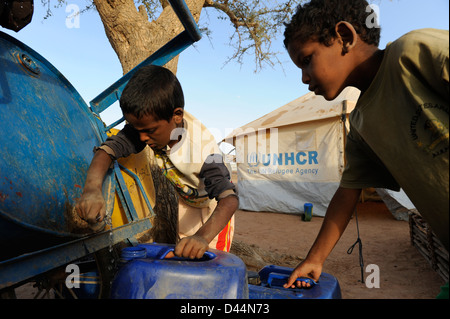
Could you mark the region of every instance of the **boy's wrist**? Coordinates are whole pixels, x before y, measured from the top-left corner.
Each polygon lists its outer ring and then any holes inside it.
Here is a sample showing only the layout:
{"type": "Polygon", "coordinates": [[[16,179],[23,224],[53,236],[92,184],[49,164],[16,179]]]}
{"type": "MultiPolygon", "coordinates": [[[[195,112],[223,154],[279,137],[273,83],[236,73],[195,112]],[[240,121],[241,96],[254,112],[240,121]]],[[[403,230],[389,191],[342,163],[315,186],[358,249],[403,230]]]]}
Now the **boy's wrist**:
{"type": "Polygon", "coordinates": [[[326,259],[326,257],[320,256],[317,254],[308,254],[308,255],[305,259],[305,261],[312,264],[323,265],[326,259]]]}
{"type": "Polygon", "coordinates": [[[313,245],[313,246],[308,253],[305,259],[306,260],[310,263],[321,265],[323,265],[329,254],[328,252],[327,254],[328,249],[324,247],[320,247],[316,245],[313,245]]]}
{"type": "Polygon", "coordinates": [[[85,193],[89,193],[101,191],[103,185],[96,182],[90,183],[86,182],[86,183],[83,189],[83,194],[85,193]]]}

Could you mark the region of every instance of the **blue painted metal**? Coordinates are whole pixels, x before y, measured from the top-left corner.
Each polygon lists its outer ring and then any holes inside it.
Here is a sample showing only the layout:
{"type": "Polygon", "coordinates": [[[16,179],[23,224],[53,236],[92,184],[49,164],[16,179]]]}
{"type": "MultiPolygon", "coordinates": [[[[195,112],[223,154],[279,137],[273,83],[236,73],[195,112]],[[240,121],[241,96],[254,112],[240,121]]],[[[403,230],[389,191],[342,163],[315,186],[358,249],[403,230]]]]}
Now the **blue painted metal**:
{"type": "MultiPolygon", "coordinates": [[[[120,94],[128,80],[139,67],[149,64],[164,65],[201,37],[198,27],[183,0],[169,0],[186,29],[180,34],[102,93],[87,106],[79,94],[57,69],[31,48],[0,31],[0,121],[2,125],[0,133],[0,150],[2,157],[0,164],[0,289],[17,283],[87,255],[111,244],[109,232],[90,235],[76,233],[69,217],[76,199],[80,196],[85,177],[93,155],[92,149],[106,139],[106,133],[112,126],[106,128],[100,117],[100,113],[120,98],[120,94]]],[[[133,236],[152,226],[148,218],[139,220],[116,162],[115,167],[108,172],[102,189],[107,203],[107,210],[112,211],[114,200],[114,189],[116,189],[130,223],[114,230],[116,242],[133,236]]],[[[151,207],[143,191],[146,201],[151,211],[151,207]]]]}
{"type": "Polygon", "coordinates": [[[170,3],[174,11],[185,28],[186,31],[194,42],[201,40],[201,33],[196,22],[195,21],[188,7],[185,2],[186,1],[180,0],[169,0],[170,3]]]}
{"type": "MultiPolygon", "coordinates": [[[[132,200],[124,179],[120,171],[120,166],[116,160],[114,163],[114,169],[115,177],[117,182],[116,191],[120,199],[128,221],[138,220],[138,215],[133,204],[132,200]]],[[[148,206],[150,211],[153,212],[151,205],[148,206]]],[[[143,194],[144,198],[148,201],[144,192],[143,194]]]]}
{"type": "MultiPolygon", "coordinates": [[[[123,166],[119,164],[120,169],[130,175],[135,181],[139,188],[142,195],[143,196],[147,206],[148,207],[150,211],[150,216],[148,217],[154,217],[155,215],[150,202],[146,194],[142,184],[138,176],[130,170],[123,166]]],[[[136,217],[137,219],[137,215],[136,213],[136,217]]]]}

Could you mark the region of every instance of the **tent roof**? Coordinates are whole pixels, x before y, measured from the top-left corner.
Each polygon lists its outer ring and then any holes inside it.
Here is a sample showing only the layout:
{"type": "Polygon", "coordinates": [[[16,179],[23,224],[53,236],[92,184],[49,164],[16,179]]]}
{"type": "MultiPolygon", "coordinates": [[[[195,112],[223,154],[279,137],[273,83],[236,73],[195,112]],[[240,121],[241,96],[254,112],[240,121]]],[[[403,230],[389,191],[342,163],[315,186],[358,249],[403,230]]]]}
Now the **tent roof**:
{"type": "Polygon", "coordinates": [[[352,111],[360,94],[359,90],[352,87],[347,87],[334,101],[328,101],[312,92],[306,94],[245,125],[232,131],[226,139],[245,134],[246,129],[252,129],[254,130],[271,128],[306,122],[334,117],[340,117],[342,113],[342,105],[343,101],[353,102],[348,104],[347,113],[352,111]]]}

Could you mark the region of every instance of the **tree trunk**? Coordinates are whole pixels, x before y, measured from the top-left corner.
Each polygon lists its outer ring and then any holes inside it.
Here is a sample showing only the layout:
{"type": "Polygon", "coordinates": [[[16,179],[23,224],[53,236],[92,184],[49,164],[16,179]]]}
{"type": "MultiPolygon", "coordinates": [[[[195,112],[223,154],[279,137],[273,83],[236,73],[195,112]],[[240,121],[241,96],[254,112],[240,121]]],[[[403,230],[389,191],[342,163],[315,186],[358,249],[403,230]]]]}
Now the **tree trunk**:
{"type": "MultiPolygon", "coordinates": [[[[165,6],[159,18],[154,21],[149,21],[145,8],[141,6],[137,9],[133,0],[93,0],[104,26],[106,35],[112,47],[116,53],[122,66],[124,75],[130,70],[165,44],[174,37],[184,30],[183,26],[176,15],[173,11],[170,5],[165,6]]],[[[191,11],[196,21],[198,22],[203,5],[206,0],[187,0],[186,3],[191,11]]],[[[166,65],[175,75],[178,61],[178,56],[166,65]]]]}
{"type": "MultiPolygon", "coordinates": [[[[149,22],[146,9],[142,6],[137,9],[133,0],[93,0],[104,26],[106,35],[112,47],[116,53],[122,66],[123,74],[129,71],[185,29],[169,4],[165,5],[163,11],[157,20],[149,22]]],[[[150,240],[162,243],[175,243],[178,239],[178,196],[172,186],[161,172],[153,157],[150,164],[156,195],[156,203],[154,209],[156,217],[153,221],[153,227],[149,232],[150,240]]],[[[190,9],[195,19],[198,23],[203,5],[206,0],[187,0],[186,3],[190,9]]],[[[165,65],[176,75],[178,56],[165,65]]],[[[149,240],[146,235],[144,240],[149,240]]]]}

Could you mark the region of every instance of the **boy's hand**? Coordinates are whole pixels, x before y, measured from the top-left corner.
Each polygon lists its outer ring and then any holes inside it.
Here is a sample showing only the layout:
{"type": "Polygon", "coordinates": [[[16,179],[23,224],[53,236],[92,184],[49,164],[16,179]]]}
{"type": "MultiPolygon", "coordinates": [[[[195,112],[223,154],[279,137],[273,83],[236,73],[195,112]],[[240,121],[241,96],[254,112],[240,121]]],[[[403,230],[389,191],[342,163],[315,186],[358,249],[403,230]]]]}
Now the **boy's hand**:
{"type": "Polygon", "coordinates": [[[204,254],[209,248],[208,243],[203,237],[196,235],[186,237],[180,240],[180,241],[175,247],[174,252],[176,256],[181,257],[193,259],[198,258],[202,258],[204,254]]]}
{"type": "Polygon", "coordinates": [[[302,277],[307,277],[312,279],[317,282],[318,282],[320,275],[322,271],[322,265],[308,262],[306,259],[295,268],[291,274],[287,282],[284,286],[284,288],[306,288],[310,287],[310,284],[305,282],[299,281],[296,282],[296,287],[294,283],[297,278],[302,277]]]}
{"type": "Polygon", "coordinates": [[[94,224],[102,221],[106,214],[106,205],[101,191],[92,191],[83,193],[79,200],[76,202],[75,208],[79,216],[90,224],[94,224]]]}
{"type": "Polygon", "coordinates": [[[101,150],[96,151],[89,167],[83,192],[80,198],[75,205],[75,210],[79,216],[90,224],[93,225],[104,220],[106,213],[106,204],[103,197],[102,188],[103,181],[112,162],[112,160],[106,152],[100,149],[101,150]]]}

